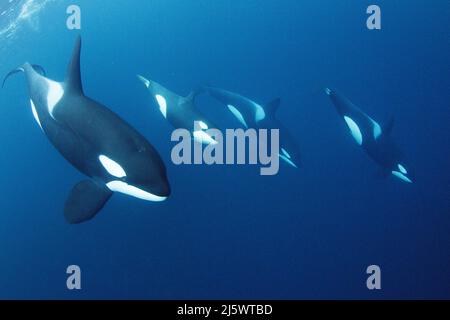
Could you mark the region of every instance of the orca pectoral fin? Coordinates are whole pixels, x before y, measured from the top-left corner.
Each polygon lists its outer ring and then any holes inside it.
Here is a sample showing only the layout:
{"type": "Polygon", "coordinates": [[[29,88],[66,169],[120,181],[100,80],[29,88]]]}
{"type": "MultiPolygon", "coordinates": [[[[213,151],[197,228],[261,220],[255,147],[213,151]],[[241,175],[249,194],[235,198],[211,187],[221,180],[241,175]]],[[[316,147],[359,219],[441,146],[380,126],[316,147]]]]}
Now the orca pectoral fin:
{"type": "Polygon", "coordinates": [[[78,224],[92,219],[103,207],[112,195],[112,193],[106,186],[91,180],[84,180],[75,185],[70,194],[65,204],[64,214],[67,221],[71,224],[78,224]]]}
{"type": "Polygon", "coordinates": [[[32,67],[36,72],[45,77],[46,75],[45,69],[42,66],[34,64],[33,63],[32,67]]]}
{"type": "Polygon", "coordinates": [[[390,135],[394,126],[394,118],[392,117],[391,116],[384,126],[383,131],[386,135],[390,135]]]}
{"type": "Polygon", "coordinates": [[[390,175],[390,171],[383,168],[377,168],[373,173],[373,177],[378,180],[382,180],[388,178],[390,175]]]}
{"type": "Polygon", "coordinates": [[[264,109],[266,112],[267,113],[273,116],[275,116],[276,113],[281,103],[281,99],[280,98],[276,98],[265,105],[264,109]]]}

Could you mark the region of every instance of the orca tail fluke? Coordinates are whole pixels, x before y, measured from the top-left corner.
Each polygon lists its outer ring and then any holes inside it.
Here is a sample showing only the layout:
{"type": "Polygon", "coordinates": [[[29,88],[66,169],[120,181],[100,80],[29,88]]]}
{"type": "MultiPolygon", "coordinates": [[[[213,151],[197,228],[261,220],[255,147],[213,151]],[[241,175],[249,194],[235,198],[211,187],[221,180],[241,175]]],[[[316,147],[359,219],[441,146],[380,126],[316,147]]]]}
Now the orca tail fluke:
{"type": "Polygon", "coordinates": [[[24,74],[25,70],[23,67],[19,67],[9,72],[4,78],[2,84],[2,88],[4,88],[6,82],[11,76],[21,72],[23,72],[24,74]]]}
{"type": "MultiPolygon", "coordinates": [[[[20,66],[13,70],[8,73],[4,78],[2,83],[2,87],[3,89],[5,85],[7,80],[12,76],[18,73],[25,73],[25,71],[26,71],[24,66],[20,66]]],[[[43,67],[39,65],[34,64],[30,66],[38,73],[43,76],[46,76],[46,73],[43,67]]]]}
{"type": "Polygon", "coordinates": [[[66,202],[64,212],[65,217],[68,223],[73,224],[78,224],[92,219],[103,207],[112,195],[112,193],[106,186],[91,180],[84,180],[74,186],[66,202]]]}

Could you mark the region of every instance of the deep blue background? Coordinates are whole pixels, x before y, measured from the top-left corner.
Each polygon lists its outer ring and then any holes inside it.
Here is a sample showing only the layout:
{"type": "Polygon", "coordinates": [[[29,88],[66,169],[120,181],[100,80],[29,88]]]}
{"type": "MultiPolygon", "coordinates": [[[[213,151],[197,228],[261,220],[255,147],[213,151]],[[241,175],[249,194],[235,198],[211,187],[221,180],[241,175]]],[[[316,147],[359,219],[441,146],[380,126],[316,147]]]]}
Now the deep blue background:
{"type": "MultiPolygon", "coordinates": [[[[450,5],[447,0],[420,1],[254,0],[179,0],[63,1],[50,2],[42,11],[24,20],[12,39],[0,38],[0,75],[25,61],[42,64],[52,79],[62,80],[77,32],[65,29],[66,7],[74,2],[82,7],[82,72],[86,94],[106,104],[141,131],[160,152],[166,163],[174,194],[165,203],[149,203],[116,194],[101,213],[90,223],[74,226],[66,225],[62,210],[68,191],[83,177],[53,149],[32,118],[24,77],[13,78],[0,95],[0,170],[0,298],[149,298],[153,299],[240,298],[450,298],[450,129],[449,27],[450,5]],[[174,166],[170,160],[170,125],[165,122],[143,86],[134,76],[139,72],[183,95],[204,82],[242,93],[262,103],[279,96],[283,103],[278,115],[298,139],[303,151],[304,165],[299,171],[283,165],[278,176],[262,177],[255,166],[174,166]],[[410,186],[395,178],[377,179],[377,168],[356,145],[322,90],[325,85],[337,88],[382,124],[391,114],[396,120],[394,135],[417,173],[417,182],[410,186]],[[82,268],[82,291],[70,293],[65,286],[67,265],[76,264],[82,268]],[[365,26],[367,6],[376,2],[382,8],[382,31],[369,31],[365,26]],[[382,266],[382,291],[366,290],[366,266],[373,264],[382,266]]],[[[214,101],[202,96],[198,105],[225,127],[237,122],[214,101]]]]}

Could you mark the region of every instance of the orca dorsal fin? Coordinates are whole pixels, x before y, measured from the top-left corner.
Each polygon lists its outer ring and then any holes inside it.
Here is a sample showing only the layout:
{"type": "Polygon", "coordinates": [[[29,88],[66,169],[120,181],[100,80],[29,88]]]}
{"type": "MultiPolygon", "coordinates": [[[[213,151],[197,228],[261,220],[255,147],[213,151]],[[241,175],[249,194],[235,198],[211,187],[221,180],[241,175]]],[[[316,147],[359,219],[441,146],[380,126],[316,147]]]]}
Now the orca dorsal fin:
{"type": "Polygon", "coordinates": [[[274,116],[278,109],[280,105],[281,101],[280,97],[275,99],[266,104],[264,110],[267,111],[265,112],[274,116]]]}
{"type": "Polygon", "coordinates": [[[190,92],[188,96],[185,97],[186,101],[193,102],[194,102],[195,99],[197,94],[195,93],[197,92],[193,91],[191,92],[190,92]]]}
{"type": "Polygon", "coordinates": [[[390,117],[388,121],[385,124],[383,130],[384,134],[389,135],[390,135],[394,126],[394,118],[392,117],[390,117]]]}
{"type": "Polygon", "coordinates": [[[186,98],[190,100],[194,103],[195,103],[196,98],[200,95],[204,94],[207,90],[207,87],[203,86],[198,86],[198,87],[191,91],[189,95],[186,98]]]}
{"type": "Polygon", "coordinates": [[[195,95],[194,92],[190,92],[186,97],[180,96],[178,100],[178,105],[184,107],[193,105],[195,99],[195,95]]]}
{"type": "Polygon", "coordinates": [[[76,40],[72,55],[72,57],[68,67],[65,81],[66,89],[73,92],[77,92],[81,94],[83,93],[82,83],[81,79],[80,64],[81,42],[81,38],[79,35],[76,40]]]}

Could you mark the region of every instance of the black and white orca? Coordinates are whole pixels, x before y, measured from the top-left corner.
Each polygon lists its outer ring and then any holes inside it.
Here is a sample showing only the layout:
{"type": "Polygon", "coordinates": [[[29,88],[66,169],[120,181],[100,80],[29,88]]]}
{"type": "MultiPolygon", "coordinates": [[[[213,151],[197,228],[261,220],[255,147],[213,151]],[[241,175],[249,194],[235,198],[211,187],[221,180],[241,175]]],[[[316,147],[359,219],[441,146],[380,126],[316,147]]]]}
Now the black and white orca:
{"type": "Polygon", "coordinates": [[[358,145],[362,147],[371,158],[378,164],[379,164],[386,174],[391,174],[405,182],[409,183],[413,183],[413,175],[404,163],[402,153],[392,139],[391,133],[393,126],[393,120],[389,121],[386,126],[383,127],[373,119],[361,110],[345,97],[333,90],[326,88],[325,92],[330,98],[335,106],[338,113],[342,118],[346,124],[352,136],[358,145]]]}
{"type": "Polygon", "coordinates": [[[181,128],[188,130],[196,141],[205,144],[218,144],[205,130],[217,128],[212,122],[195,107],[194,101],[196,96],[194,92],[190,93],[187,97],[183,97],[171,91],[160,84],[154,81],[149,80],[139,74],[138,77],[149,91],[164,118],[176,129],[181,128]],[[199,124],[199,127],[194,126],[195,123],[199,124]]]}
{"type": "Polygon", "coordinates": [[[78,37],[64,82],[56,82],[40,74],[41,68],[26,63],[21,67],[11,72],[5,77],[5,81],[11,75],[18,72],[25,72],[30,95],[31,109],[36,121],[49,140],[63,156],[69,162],[77,169],[90,178],[75,185],[66,201],[64,213],[68,223],[81,223],[94,217],[103,207],[115,191],[148,201],[164,201],[170,194],[170,186],[167,178],[165,165],[155,148],[137,131],[109,109],[84,95],[81,78],[80,63],[81,37],[78,37]]]}
{"type": "Polygon", "coordinates": [[[228,91],[223,89],[206,86],[198,90],[198,94],[205,92],[220,102],[224,104],[235,117],[245,128],[264,129],[279,129],[280,141],[280,150],[279,157],[293,167],[297,168],[300,164],[300,149],[295,139],[288,129],[276,118],[276,113],[280,105],[280,99],[278,98],[264,105],[259,104],[250,99],[239,94],[228,91]]]}

